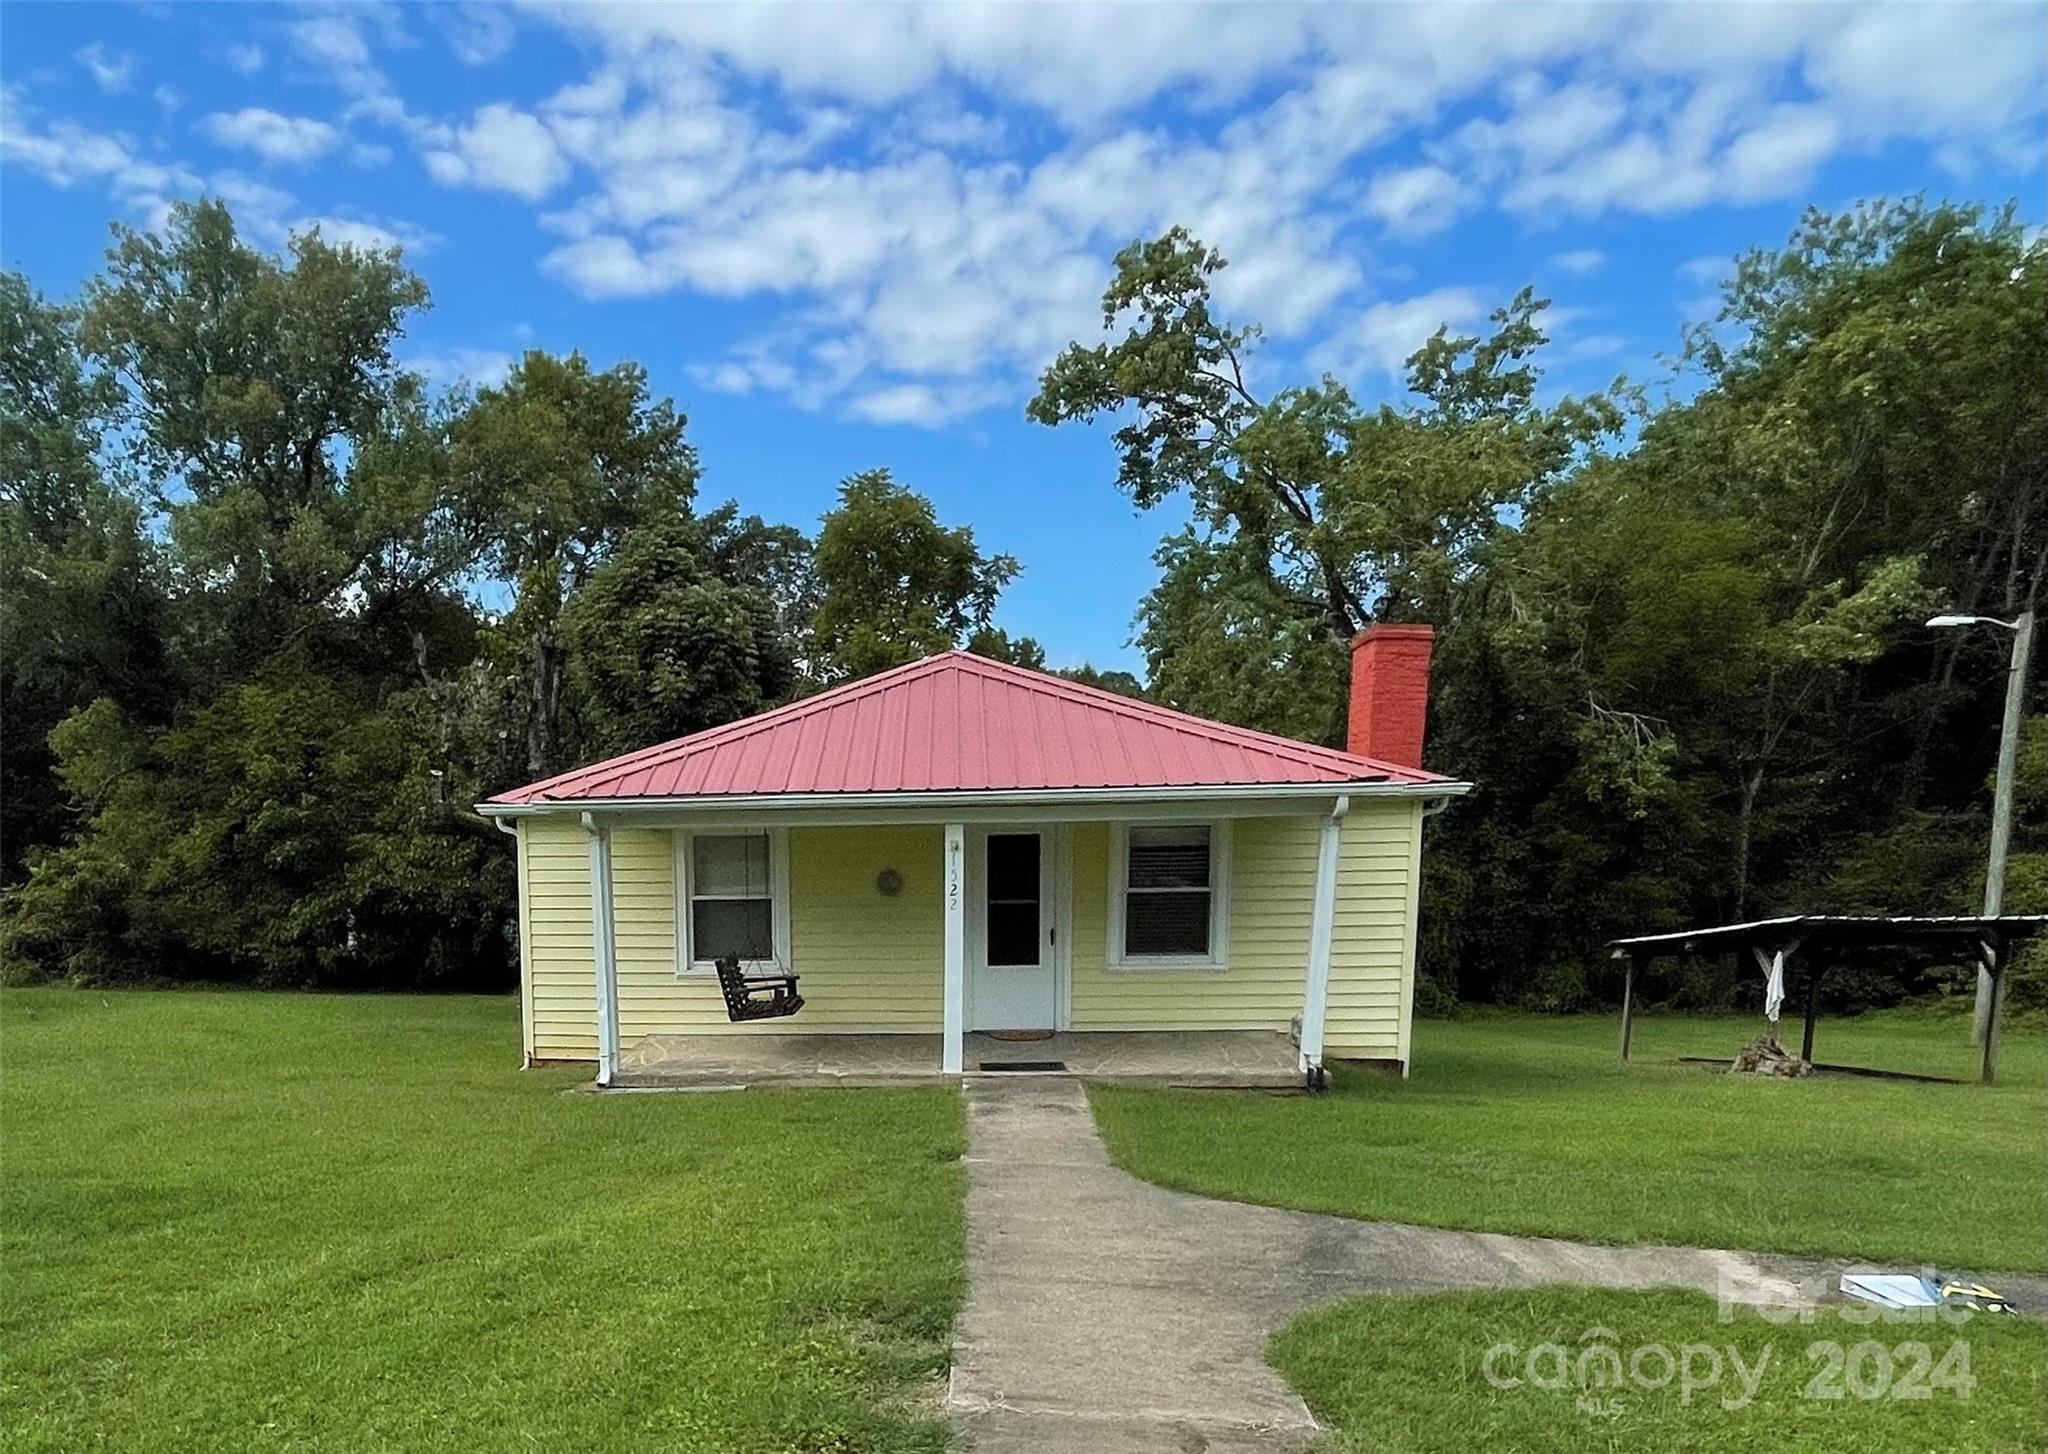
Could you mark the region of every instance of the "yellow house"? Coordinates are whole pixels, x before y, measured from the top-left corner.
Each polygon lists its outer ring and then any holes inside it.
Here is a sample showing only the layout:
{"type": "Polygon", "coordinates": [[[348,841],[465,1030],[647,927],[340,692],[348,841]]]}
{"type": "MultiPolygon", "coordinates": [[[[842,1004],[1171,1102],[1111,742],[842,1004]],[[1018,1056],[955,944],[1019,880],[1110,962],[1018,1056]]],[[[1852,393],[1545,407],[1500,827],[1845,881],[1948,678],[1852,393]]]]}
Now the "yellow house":
{"type": "Polygon", "coordinates": [[[960,652],[942,654],[728,725],[560,775],[479,805],[518,840],[522,1021],[527,1061],[593,1061],[606,1085],[636,1044],[667,1036],[861,1033],[927,1037],[941,1073],[961,1073],[967,1036],[976,1031],[1269,1031],[1293,1036],[1300,1072],[1317,1081],[1326,1056],[1408,1065],[1421,841],[1427,811],[1470,787],[1419,769],[1430,645],[1428,627],[1378,627],[1355,644],[1348,752],[1216,723],[960,652]],[[743,974],[752,998],[725,992],[743,974]]]}

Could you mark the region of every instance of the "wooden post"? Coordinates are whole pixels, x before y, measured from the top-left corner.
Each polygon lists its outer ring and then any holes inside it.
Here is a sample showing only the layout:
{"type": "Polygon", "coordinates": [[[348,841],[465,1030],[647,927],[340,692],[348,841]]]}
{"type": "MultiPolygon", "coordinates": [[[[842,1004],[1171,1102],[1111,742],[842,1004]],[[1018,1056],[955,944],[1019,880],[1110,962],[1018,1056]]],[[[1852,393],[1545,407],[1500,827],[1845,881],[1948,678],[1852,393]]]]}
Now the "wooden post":
{"type": "Polygon", "coordinates": [[[1801,1058],[1810,1064],[1812,1060],[1817,1006],[1817,991],[1827,960],[1818,952],[1809,955],[1811,966],[1806,986],[1801,1058]]]}
{"type": "Polygon", "coordinates": [[[1633,1009],[1633,984],[1639,960],[1637,955],[1630,953],[1628,957],[1625,973],[1620,1045],[1621,1060],[1625,1063],[1629,1061],[1631,1049],[1633,1009]]]}
{"type": "Polygon", "coordinates": [[[1995,1082],[2002,988],[2002,961],[2001,946],[1997,940],[1987,940],[1980,943],[1981,961],[1987,973],[1989,989],[1986,997],[1982,1050],[1983,1054],[1981,1080],[1987,1085],[1995,1082]]]}

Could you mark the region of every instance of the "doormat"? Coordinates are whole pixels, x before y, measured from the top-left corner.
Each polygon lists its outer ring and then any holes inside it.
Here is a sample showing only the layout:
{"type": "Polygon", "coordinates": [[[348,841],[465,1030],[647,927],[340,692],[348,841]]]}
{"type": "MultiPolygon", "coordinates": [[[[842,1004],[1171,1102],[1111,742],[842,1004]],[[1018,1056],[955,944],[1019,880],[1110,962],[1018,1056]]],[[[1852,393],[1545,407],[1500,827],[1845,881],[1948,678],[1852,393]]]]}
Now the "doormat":
{"type": "Polygon", "coordinates": [[[976,1069],[985,1073],[1004,1073],[1064,1072],[1068,1069],[1065,1061],[1046,1060],[1040,1061],[979,1062],[976,1069]]]}
{"type": "Polygon", "coordinates": [[[1005,1042],[1021,1042],[1040,1041],[1052,1038],[1054,1032],[1047,1029],[1008,1029],[984,1032],[992,1039],[1005,1042]]]}

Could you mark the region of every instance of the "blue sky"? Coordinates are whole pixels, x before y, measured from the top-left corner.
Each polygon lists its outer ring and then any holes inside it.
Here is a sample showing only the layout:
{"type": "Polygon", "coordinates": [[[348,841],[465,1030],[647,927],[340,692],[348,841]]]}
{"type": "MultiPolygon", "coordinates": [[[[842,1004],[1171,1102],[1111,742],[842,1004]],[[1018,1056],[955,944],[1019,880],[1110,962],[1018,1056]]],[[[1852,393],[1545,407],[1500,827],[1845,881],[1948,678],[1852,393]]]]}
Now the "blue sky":
{"type": "Polygon", "coordinates": [[[1116,493],[1107,431],[1045,430],[1021,417],[1036,374],[1067,339],[1098,337],[1098,299],[1117,247],[1181,221],[1233,258],[1218,287],[1231,314],[1267,326],[1258,377],[1270,388],[1332,370],[1368,400],[1398,395],[1399,360],[1440,322],[1471,323],[1529,282],[1554,300],[1552,387],[1595,389],[1622,372],[1651,381],[1732,253],[1782,240],[1803,206],[1914,192],[2043,206],[2043,5],[1046,6],[240,5],[0,6],[0,260],[62,297],[96,269],[110,219],[150,226],[172,199],[210,192],[229,198],[247,235],[274,247],[295,227],[404,247],[435,295],[400,354],[434,378],[491,380],[528,345],[638,361],[686,410],[706,468],[705,495],[811,528],[843,475],[883,464],[1026,566],[998,620],[1043,640],[1054,663],[1138,664],[1126,643],[1166,516],[1141,517],[1116,493]]]}

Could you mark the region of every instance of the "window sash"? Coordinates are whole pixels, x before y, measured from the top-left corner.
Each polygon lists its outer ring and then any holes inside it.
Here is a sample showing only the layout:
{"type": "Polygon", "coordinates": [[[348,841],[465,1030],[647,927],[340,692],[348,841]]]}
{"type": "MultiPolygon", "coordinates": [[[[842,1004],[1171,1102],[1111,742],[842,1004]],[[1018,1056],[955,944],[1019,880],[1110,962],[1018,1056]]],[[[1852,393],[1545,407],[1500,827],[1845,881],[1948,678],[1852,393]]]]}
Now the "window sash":
{"type": "Polygon", "coordinates": [[[773,829],[735,832],[678,833],[675,859],[677,875],[676,930],[679,974],[703,973],[713,968],[719,953],[733,948],[731,941],[706,943],[706,927],[721,935],[739,935],[741,963],[750,968],[787,969],[788,925],[786,835],[773,829]],[[747,913],[746,906],[760,906],[747,913]]]}
{"type": "Polygon", "coordinates": [[[1117,825],[1110,886],[1115,899],[1109,951],[1111,968],[1216,969],[1225,964],[1223,908],[1227,901],[1227,823],[1198,823],[1170,825],[1117,825]],[[1151,946],[1133,942],[1143,936],[1151,946]]]}

